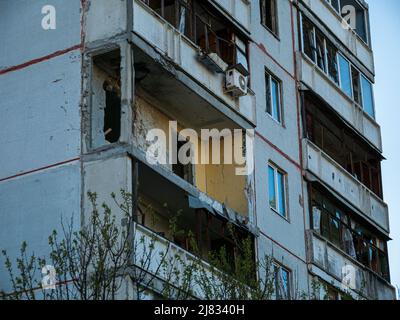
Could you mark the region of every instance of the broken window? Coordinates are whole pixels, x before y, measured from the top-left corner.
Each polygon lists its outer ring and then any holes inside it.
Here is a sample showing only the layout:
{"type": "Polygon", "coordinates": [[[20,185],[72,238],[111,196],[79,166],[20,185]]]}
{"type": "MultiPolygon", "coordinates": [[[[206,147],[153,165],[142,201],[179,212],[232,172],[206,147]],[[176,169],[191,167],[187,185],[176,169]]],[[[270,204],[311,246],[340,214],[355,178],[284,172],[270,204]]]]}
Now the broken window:
{"type": "Polygon", "coordinates": [[[172,25],[178,29],[182,33],[189,37],[192,35],[191,24],[192,11],[191,10],[191,0],[141,0],[151,8],[172,25]]]}
{"type": "Polygon", "coordinates": [[[261,9],[260,7],[261,15],[261,23],[267,28],[274,34],[277,35],[278,33],[277,4],[276,0],[261,0],[260,3],[261,9]]]}
{"type": "Polygon", "coordinates": [[[357,104],[361,105],[361,92],[360,79],[360,75],[359,71],[352,66],[351,70],[352,74],[353,93],[354,100],[357,104]]]}
{"type": "Polygon", "coordinates": [[[118,142],[121,134],[121,83],[120,70],[121,58],[119,49],[93,57],[93,63],[91,87],[91,144],[94,148],[103,146],[108,143],[113,143],[118,142]]]}
{"type": "Polygon", "coordinates": [[[315,29],[311,22],[306,18],[302,15],[302,21],[303,43],[303,52],[314,62],[316,62],[316,56],[315,35],[315,29]]]}
{"type": "Polygon", "coordinates": [[[191,0],[141,0],[175,27],[180,32],[184,34],[203,50],[207,54],[215,53],[229,66],[241,65],[248,72],[248,63],[247,46],[246,42],[235,33],[233,29],[224,18],[215,12],[205,1],[191,0]]]}
{"type": "Polygon", "coordinates": [[[323,34],[303,15],[301,15],[302,23],[302,48],[303,52],[327,74],[331,80],[340,86],[342,90],[358,104],[363,107],[364,111],[373,118],[375,118],[372,84],[366,77],[353,66],[323,34]]]}
{"type": "MultiPolygon", "coordinates": [[[[172,171],[177,175],[188,182],[192,184],[194,183],[193,178],[194,180],[193,171],[193,163],[184,164],[180,162],[179,158],[178,156],[177,163],[172,165],[172,171]]],[[[179,154],[184,146],[185,146],[190,142],[182,141],[177,141],[177,152],[179,156],[179,154]]],[[[186,156],[187,158],[191,158],[191,154],[189,153],[193,152],[192,148],[187,148],[186,152],[186,156]]]]}
{"type": "Polygon", "coordinates": [[[316,32],[316,45],[317,63],[318,67],[320,67],[325,73],[326,71],[326,60],[325,62],[326,56],[325,43],[325,39],[322,33],[318,30],[316,32]]]}
{"type": "Polygon", "coordinates": [[[337,63],[338,55],[338,51],[336,48],[330,41],[326,40],[326,44],[327,62],[327,66],[328,74],[332,81],[333,81],[337,84],[339,84],[339,80],[338,61],[337,63]]]}
{"type": "Polygon", "coordinates": [[[311,203],[312,207],[311,214],[312,214],[311,221],[313,229],[326,239],[348,254],[350,256],[380,275],[389,281],[388,255],[386,242],[371,231],[364,227],[363,223],[354,220],[352,212],[338,204],[331,196],[326,196],[312,185],[311,190],[311,203]]]}
{"type": "Polygon", "coordinates": [[[381,160],[380,155],[376,154],[371,148],[349,129],[341,123],[341,121],[335,118],[333,114],[329,114],[324,110],[319,107],[320,101],[314,97],[308,95],[305,97],[306,115],[306,127],[307,137],[322,150],[379,197],[382,198],[381,168],[380,165],[381,160]]]}

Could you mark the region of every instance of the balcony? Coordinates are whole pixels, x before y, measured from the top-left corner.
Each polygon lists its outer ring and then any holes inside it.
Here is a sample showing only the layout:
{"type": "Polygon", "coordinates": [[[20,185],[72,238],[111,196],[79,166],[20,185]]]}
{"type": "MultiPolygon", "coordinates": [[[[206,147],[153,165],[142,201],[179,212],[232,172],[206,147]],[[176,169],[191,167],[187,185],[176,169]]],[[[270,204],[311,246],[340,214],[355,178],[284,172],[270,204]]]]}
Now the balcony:
{"type": "Polygon", "coordinates": [[[377,196],[330,157],[314,144],[305,138],[303,141],[304,159],[304,168],[321,181],[327,187],[331,189],[353,206],[360,215],[372,223],[387,235],[390,231],[389,227],[388,206],[377,196]]]}
{"type": "MultiPolygon", "coordinates": [[[[185,269],[185,265],[189,265],[192,262],[198,263],[198,258],[193,255],[162,236],[139,224],[135,223],[135,234],[136,250],[135,254],[137,262],[139,268],[141,268],[140,259],[149,255],[148,245],[153,244],[154,246],[153,252],[151,252],[152,259],[149,259],[149,264],[145,266],[145,272],[147,272],[163,282],[168,282],[169,284],[178,286],[183,281],[182,276],[185,269]],[[161,256],[164,256],[165,260],[176,268],[174,271],[180,273],[180,275],[171,272],[170,268],[160,267],[162,260],[161,256]]],[[[198,286],[192,288],[192,295],[200,299],[202,295],[201,290],[198,286]]],[[[212,269],[205,261],[202,261],[202,267],[207,275],[211,273],[206,272],[212,269]]],[[[162,292],[163,288],[163,284],[157,286],[155,281],[151,284],[162,292]]]]}
{"type": "Polygon", "coordinates": [[[343,27],[343,20],[337,11],[325,0],[302,0],[311,11],[318,17],[324,17],[324,23],[333,35],[334,34],[340,42],[346,46],[356,58],[358,58],[369,71],[374,75],[374,64],[373,53],[369,46],[356,32],[351,29],[343,27]]]}
{"type": "Polygon", "coordinates": [[[329,283],[333,283],[343,291],[347,291],[351,290],[357,294],[365,298],[375,300],[396,300],[395,289],[386,281],[348,256],[343,252],[328,242],[314,232],[309,230],[307,233],[307,258],[309,263],[314,265],[309,268],[311,272],[319,276],[329,283]]]}
{"type": "MultiPolygon", "coordinates": [[[[199,46],[188,35],[186,31],[181,32],[154,10],[141,0],[136,0],[132,2],[134,7],[133,30],[135,35],[134,42],[144,52],[170,73],[165,77],[172,79],[171,74],[187,87],[191,85],[187,77],[196,81],[206,93],[215,95],[217,99],[216,103],[223,104],[229,112],[233,112],[255,126],[255,97],[249,88],[247,94],[239,96],[234,96],[225,89],[226,78],[225,74],[230,65],[214,52],[224,50],[246,50],[239,39],[236,48],[214,48],[215,44],[212,39],[220,39],[213,32],[205,33],[204,37],[198,36],[199,46]],[[156,54],[148,51],[147,46],[151,47],[156,54]],[[206,58],[201,61],[201,57],[206,58]]],[[[245,54],[236,53],[237,63],[247,64],[245,54]]],[[[143,64],[142,59],[136,58],[135,65],[143,64]]],[[[170,89],[174,85],[165,83],[164,89],[170,89]]],[[[193,88],[198,94],[202,90],[193,88]]],[[[145,66],[148,70],[153,67],[145,66]]]]}
{"type": "Polygon", "coordinates": [[[300,81],[304,83],[308,88],[319,95],[327,104],[371,143],[376,148],[382,152],[382,146],[381,131],[380,127],[375,120],[365,113],[362,108],[358,105],[342,91],[342,89],[335,83],[316,65],[306,56],[302,53],[298,52],[297,56],[299,76],[300,81]]]}
{"type": "Polygon", "coordinates": [[[239,0],[235,1],[227,0],[212,0],[211,2],[215,3],[219,6],[226,12],[236,21],[247,30],[250,30],[251,18],[251,6],[250,1],[246,0],[239,0]]]}

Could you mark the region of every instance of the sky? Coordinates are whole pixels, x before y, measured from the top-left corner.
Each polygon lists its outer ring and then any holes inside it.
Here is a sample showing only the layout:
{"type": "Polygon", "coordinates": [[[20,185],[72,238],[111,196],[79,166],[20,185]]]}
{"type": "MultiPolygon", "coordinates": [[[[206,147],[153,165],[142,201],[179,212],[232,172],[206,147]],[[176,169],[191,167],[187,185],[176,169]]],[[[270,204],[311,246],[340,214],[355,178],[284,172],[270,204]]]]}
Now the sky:
{"type": "Polygon", "coordinates": [[[391,238],[394,240],[389,243],[389,249],[391,272],[391,278],[392,284],[400,288],[400,166],[400,63],[400,0],[368,0],[370,11],[372,45],[374,52],[375,62],[376,82],[374,87],[377,121],[381,125],[383,141],[383,149],[384,155],[387,159],[383,164],[383,184],[385,201],[389,206],[391,233],[391,238]]]}

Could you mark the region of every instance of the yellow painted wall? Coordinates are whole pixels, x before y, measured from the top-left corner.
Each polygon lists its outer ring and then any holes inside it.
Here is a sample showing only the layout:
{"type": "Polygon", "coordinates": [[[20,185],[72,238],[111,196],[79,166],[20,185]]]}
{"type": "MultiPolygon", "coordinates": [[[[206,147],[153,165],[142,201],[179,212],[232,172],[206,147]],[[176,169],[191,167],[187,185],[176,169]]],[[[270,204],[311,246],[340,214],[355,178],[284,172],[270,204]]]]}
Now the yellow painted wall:
{"type": "MultiPolygon", "coordinates": [[[[237,176],[235,173],[235,165],[217,165],[211,164],[212,160],[211,156],[211,144],[210,146],[210,160],[208,165],[202,164],[196,165],[194,169],[195,185],[199,190],[241,214],[247,217],[248,213],[248,202],[245,194],[245,190],[247,182],[245,176],[237,176]]],[[[148,144],[145,139],[149,130],[155,128],[162,129],[166,134],[168,142],[169,134],[169,121],[173,120],[152,105],[142,97],[136,95],[136,102],[134,134],[137,146],[143,150],[147,150],[148,144]]],[[[223,162],[223,156],[224,140],[221,143],[221,159],[223,162]]],[[[201,152],[196,156],[199,163],[201,158],[201,152]]],[[[199,138],[198,143],[200,150],[201,141],[199,138]]],[[[178,123],[178,129],[181,130],[182,128],[178,123]]],[[[168,154],[168,144],[167,146],[167,156],[168,154]]],[[[171,165],[166,166],[171,169],[171,165]]]]}

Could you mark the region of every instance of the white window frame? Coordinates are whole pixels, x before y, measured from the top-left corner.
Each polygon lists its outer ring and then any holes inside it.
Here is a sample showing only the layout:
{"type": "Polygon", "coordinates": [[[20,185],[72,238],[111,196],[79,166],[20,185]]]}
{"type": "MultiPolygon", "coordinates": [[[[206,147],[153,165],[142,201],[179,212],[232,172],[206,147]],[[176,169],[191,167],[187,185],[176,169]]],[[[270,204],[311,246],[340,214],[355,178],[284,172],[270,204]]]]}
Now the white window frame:
{"type": "Polygon", "coordinates": [[[271,110],[271,115],[268,111],[268,108],[266,108],[266,113],[275,121],[281,125],[283,125],[284,124],[282,96],[282,84],[281,80],[272,74],[269,70],[265,69],[265,78],[269,77],[268,78],[268,84],[266,80],[266,85],[270,86],[269,87],[269,97],[265,97],[270,100],[271,110]],[[273,101],[272,79],[277,83],[278,89],[277,104],[278,102],[278,116],[277,114],[275,118],[274,112],[273,101]],[[278,117],[280,118],[278,119],[276,118],[278,117]]]}
{"type": "MultiPolygon", "coordinates": [[[[271,210],[272,210],[281,217],[287,220],[289,220],[288,209],[288,205],[287,178],[287,173],[272,163],[270,162],[268,165],[268,183],[269,185],[269,168],[272,168],[274,171],[274,188],[276,200],[276,208],[272,207],[270,201],[270,199],[268,199],[269,206],[271,210]],[[278,173],[280,173],[283,177],[283,190],[284,194],[281,196],[283,196],[284,206],[285,209],[283,215],[280,211],[280,198],[279,193],[280,195],[278,184],[278,173]]],[[[272,186],[268,185],[268,188],[272,186]]],[[[269,196],[269,191],[268,194],[269,196]]]]}
{"type": "MultiPolygon", "coordinates": [[[[286,271],[288,274],[288,287],[289,297],[285,297],[288,299],[291,299],[293,295],[292,288],[292,270],[289,268],[276,261],[273,262],[274,272],[274,276],[276,276],[275,272],[275,268],[278,268],[278,272],[280,276],[281,274],[282,269],[286,271]]],[[[276,281],[281,281],[281,279],[275,279],[274,288],[275,286],[275,290],[277,290],[276,286],[277,282],[276,281]]],[[[278,296],[278,294],[276,291],[275,293],[275,297],[277,300],[278,296]]]]}
{"type": "Polygon", "coordinates": [[[354,100],[353,81],[352,75],[351,72],[352,64],[342,53],[338,51],[337,56],[338,73],[339,79],[339,86],[343,93],[345,93],[345,95],[354,100]],[[348,94],[342,89],[342,87],[341,70],[339,62],[339,55],[345,60],[347,61],[349,65],[349,69],[350,85],[351,96],[346,95],[348,94]]]}

